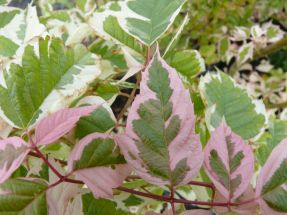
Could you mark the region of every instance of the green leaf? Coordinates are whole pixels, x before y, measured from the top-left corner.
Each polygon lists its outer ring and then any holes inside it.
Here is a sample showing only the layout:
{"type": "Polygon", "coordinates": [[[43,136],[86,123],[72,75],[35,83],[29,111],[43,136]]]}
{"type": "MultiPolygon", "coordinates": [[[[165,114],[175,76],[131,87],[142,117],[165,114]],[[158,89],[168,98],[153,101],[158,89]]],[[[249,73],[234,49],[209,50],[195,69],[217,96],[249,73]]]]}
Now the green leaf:
{"type": "Polygon", "coordinates": [[[87,0],[76,0],[76,5],[83,11],[85,11],[85,6],[87,2],[87,0]]]}
{"type": "Polygon", "coordinates": [[[120,155],[120,152],[118,148],[115,149],[115,144],[113,140],[109,138],[105,139],[100,139],[100,138],[94,140],[84,147],[82,154],[79,160],[75,160],[73,163],[73,170],[75,171],[81,169],[97,167],[108,165],[117,164],[121,164],[125,163],[124,157],[120,155]]]}
{"type": "MultiPolygon", "coordinates": [[[[134,17],[130,16],[126,16],[126,24],[125,29],[128,33],[132,35],[141,41],[145,44],[149,46],[153,44],[170,26],[173,22],[176,16],[179,12],[181,8],[185,1],[186,0],[176,0],[178,1],[170,0],[156,0],[158,1],[150,0],[135,0],[133,1],[127,1],[127,6],[132,12],[136,14],[134,17]]],[[[127,14],[129,11],[121,11],[127,14]]]]}
{"type": "Polygon", "coordinates": [[[0,5],[6,4],[7,2],[7,0],[0,0],[0,5]]]}
{"type": "Polygon", "coordinates": [[[287,206],[286,208],[287,198],[286,184],[287,182],[287,155],[286,151],[287,139],[284,139],[275,147],[262,168],[261,167],[260,173],[257,179],[256,196],[259,196],[261,198],[259,203],[264,214],[272,214],[276,211],[281,212],[287,212],[287,206]]]}
{"type": "Polygon", "coordinates": [[[285,121],[278,120],[274,120],[270,126],[269,131],[269,132],[271,136],[267,138],[266,143],[266,144],[261,146],[257,151],[257,158],[261,166],[263,166],[269,156],[274,148],[285,138],[287,137],[287,122],[285,121]]]}
{"type": "Polygon", "coordinates": [[[22,60],[22,66],[12,64],[9,73],[5,72],[5,79],[7,87],[0,86],[0,106],[4,114],[3,118],[8,118],[11,123],[16,127],[25,128],[33,124],[40,116],[46,115],[50,108],[54,109],[55,107],[62,108],[70,104],[75,98],[83,93],[90,82],[94,80],[100,73],[97,65],[95,65],[95,57],[90,53],[81,45],[76,46],[73,48],[66,48],[59,39],[50,40],[48,38],[39,40],[39,56],[35,53],[34,48],[30,45],[26,47],[22,60]]]}
{"type": "Polygon", "coordinates": [[[106,100],[109,100],[110,99],[115,95],[119,93],[119,91],[118,87],[107,83],[108,84],[99,84],[99,85],[96,90],[97,97],[98,96],[99,96],[106,100]]]}
{"type": "Polygon", "coordinates": [[[123,201],[127,207],[140,205],[140,204],[144,202],[145,201],[141,199],[134,195],[130,195],[128,198],[123,201]]]}
{"type": "Polygon", "coordinates": [[[287,180],[287,160],[285,160],[287,159],[283,160],[280,166],[274,173],[270,179],[266,182],[262,189],[261,194],[263,198],[269,206],[277,211],[283,212],[287,212],[287,206],[286,208],[287,200],[287,194],[286,190],[282,187],[280,186],[285,184],[287,180]]]}
{"type": "Polygon", "coordinates": [[[194,50],[185,50],[183,51],[175,52],[175,54],[171,57],[170,64],[173,67],[181,74],[185,77],[188,78],[192,78],[196,76],[201,72],[205,71],[205,66],[203,58],[201,56],[198,51],[194,50]]]}
{"type": "Polygon", "coordinates": [[[119,24],[119,23],[116,17],[110,16],[108,17],[107,17],[103,24],[103,27],[106,33],[107,33],[112,37],[121,43],[134,50],[138,52],[138,53],[142,53],[143,50],[139,43],[131,36],[124,31],[119,24]]]}
{"type": "Polygon", "coordinates": [[[126,46],[135,51],[139,53],[143,53],[143,48],[137,41],[137,40],[130,35],[124,31],[116,17],[117,16],[119,12],[113,11],[115,7],[115,2],[113,3],[108,3],[105,7],[103,11],[98,11],[94,13],[92,18],[90,20],[90,24],[93,29],[102,37],[106,40],[111,40],[118,44],[126,46]]]}
{"type": "Polygon", "coordinates": [[[189,17],[187,13],[186,15],[182,21],[181,25],[180,25],[176,31],[175,35],[172,38],[169,42],[169,44],[167,46],[163,55],[163,57],[168,57],[171,53],[176,45],[180,39],[181,35],[183,32],[184,28],[187,24],[189,21],[189,17]]]}
{"type": "Polygon", "coordinates": [[[131,213],[127,212],[126,212],[120,209],[117,209],[117,204],[114,202],[109,200],[101,199],[96,199],[90,194],[86,194],[82,196],[83,206],[83,211],[84,215],[128,215],[131,213]]]}
{"type": "Polygon", "coordinates": [[[145,186],[149,184],[145,181],[141,179],[139,179],[137,180],[129,181],[124,183],[123,186],[124,187],[131,189],[139,188],[145,186]]]}
{"type": "Polygon", "coordinates": [[[77,124],[76,129],[76,137],[80,139],[88,135],[89,134],[97,132],[105,133],[106,132],[115,126],[115,122],[108,110],[107,110],[103,107],[99,107],[101,108],[96,109],[91,115],[86,117],[82,117],[77,124]]]}
{"type": "Polygon", "coordinates": [[[34,180],[15,179],[11,179],[0,185],[0,189],[4,191],[0,195],[0,214],[11,215],[47,215],[48,213],[46,200],[46,196],[45,192],[47,188],[47,186],[43,181],[34,179],[34,180]]]}
{"type": "Polygon", "coordinates": [[[270,207],[277,211],[283,212],[287,212],[287,192],[284,188],[280,187],[278,187],[271,192],[264,195],[264,199],[269,206],[270,207]]]}
{"type": "Polygon", "coordinates": [[[274,173],[271,178],[267,181],[263,187],[262,191],[261,192],[262,195],[266,195],[268,192],[272,192],[281,185],[285,183],[287,180],[287,159],[286,159],[282,161],[279,167],[274,173]]]}
{"type": "Polygon", "coordinates": [[[10,178],[14,178],[25,177],[27,175],[28,171],[22,164],[11,176],[10,178]]]}
{"type": "MultiPolygon", "coordinates": [[[[13,11],[5,12],[0,13],[0,28],[2,28],[6,25],[13,19],[15,15],[19,13],[19,10],[11,10],[13,11]]],[[[0,44],[2,44],[1,42],[0,44]]]]}
{"type": "Polygon", "coordinates": [[[19,46],[9,39],[5,37],[0,35],[0,55],[5,57],[9,57],[13,56],[16,52],[19,46]]]}
{"type": "Polygon", "coordinates": [[[216,128],[224,118],[231,129],[236,133],[245,139],[251,138],[255,136],[260,132],[263,127],[265,123],[265,117],[263,114],[266,108],[260,107],[259,111],[256,106],[246,92],[246,91],[236,85],[232,79],[227,75],[221,72],[217,73],[219,74],[213,75],[209,74],[202,78],[200,86],[200,90],[207,103],[208,107],[206,111],[206,120],[210,127],[216,128]]]}

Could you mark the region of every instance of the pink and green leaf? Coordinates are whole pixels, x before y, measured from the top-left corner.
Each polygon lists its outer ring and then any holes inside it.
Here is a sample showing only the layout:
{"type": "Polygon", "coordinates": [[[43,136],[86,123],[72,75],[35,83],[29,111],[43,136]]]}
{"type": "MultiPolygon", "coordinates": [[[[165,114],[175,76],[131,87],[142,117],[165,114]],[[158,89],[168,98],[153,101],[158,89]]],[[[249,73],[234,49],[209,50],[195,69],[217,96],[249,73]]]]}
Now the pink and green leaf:
{"type": "Polygon", "coordinates": [[[196,176],[202,164],[203,159],[203,155],[198,135],[195,132],[195,116],[189,92],[183,85],[176,71],[169,66],[161,57],[159,51],[157,51],[147,68],[143,73],[140,89],[140,93],[135,99],[130,110],[127,121],[126,133],[116,136],[116,140],[120,147],[127,161],[135,170],[140,177],[153,184],[160,185],[170,185],[174,186],[187,183],[196,176]]]}
{"type": "Polygon", "coordinates": [[[15,179],[9,179],[4,183],[0,185],[0,214],[11,215],[47,215],[48,211],[46,197],[46,191],[48,187],[47,183],[43,180],[38,178],[19,178],[15,179]]]}
{"type": "Polygon", "coordinates": [[[131,169],[125,161],[124,157],[120,153],[119,148],[117,148],[112,138],[105,134],[98,133],[94,133],[87,136],[80,141],[75,147],[70,155],[68,162],[68,169],[76,175],[77,179],[81,180],[91,189],[93,193],[96,198],[102,197],[103,198],[108,198],[112,197],[112,188],[115,188],[121,185],[125,178],[131,173],[131,169]]]}
{"type": "Polygon", "coordinates": [[[2,183],[9,178],[14,171],[21,165],[30,150],[26,142],[20,138],[18,137],[12,137],[2,140],[0,140],[0,183],[2,183]]]}
{"type": "MultiPolygon", "coordinates": [[[[248,201],[248,203],[239,205],[238,206],[222,207],[214,207],[214,210],[219,214],[228,214],[229,211],[230,215],[234,214],[247,215],[256,214],[256,212],[258,204],[256,200],[255,199],[255,193],[253,187],[250,185],[249,185],[245,192],[241,195],[236,200],[232,201],[232,203],[236,203],[238,204],[243,203],[248,201]],[[249,201],[252,200],[254,201],[249,201]]],[[[220,193],[221,192],[216,191],[214,199],[214,202],[228,202],[228,199],[224,198],[220,193]]]]}
{"type": "Polygon", "coordinates": [[[258,177],[256,191],[256,195],[259,199],[259,202],[261,209],[264,214],[270,214],[275,215],[286,214],[287,210],[287,159],[287,139],[284,139],[280,144],[275,147],[267,160],[260,173],[258,177]]]}
{"type": "Polygon", "coordinates": [[[208,175],[213,182],[216,187],[223,197],[229,200],[234,200],[238,198],[247,188],[253,175],[254,163],[254,159],[251,147],[245,143],[243,139],[239,136],[231,131],[231,129],[223,122],[212,134],[210,139],[205,149],[205,162],[204,162],[207,175],[208,175]]]}
{"type": "Polygon", "coordinates": [[[76,108],[64,109],[59,111],[45,118],[39,122],[36,126],[35,130],[36,144],[41,145],[46,145],[52,143],[64,135],[72,129],[80,119],[81,117],[86,116],[87,116],[95,110],[98,106],[88,106],[84,107],[76,108]]]}

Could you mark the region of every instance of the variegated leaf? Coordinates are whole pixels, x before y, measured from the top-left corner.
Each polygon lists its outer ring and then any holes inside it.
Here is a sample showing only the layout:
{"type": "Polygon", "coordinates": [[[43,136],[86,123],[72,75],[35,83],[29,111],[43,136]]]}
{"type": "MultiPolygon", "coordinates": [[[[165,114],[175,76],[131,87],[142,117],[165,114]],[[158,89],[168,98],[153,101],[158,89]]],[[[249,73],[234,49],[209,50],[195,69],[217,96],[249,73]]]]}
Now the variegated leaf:
{"type": "Polygon", "coordinates": [[[128,0],[122,7],[121,13],[126,16],[120,22],[125,31],[138,39],[145,44],[149,46],[153,44],[170,26],[179,12],[182,6],[185,2],[185,0],[176,0],[178,1],[170,0],[156,0],[158,1],[150,0],[128,0]]]}
{"type": "Polygon", "coordinates": [[[266,161],[274,148],[285,138],[287,137],[287,121],[279,120],[274,120],[270,125],[268,130],[270,135],[271,136],[268,136],[264,142],[266,144],[262,144],[257,150],[257,159],[260,165],[263,166],[266,161]]]}
{"type": "Polygon", "coordinates": [[[210,215],[214,214],[209,210],[199,209],[191,209],[193,210],[188,210],[180,214],[181,215],[210,215]]]}
{"type": "Polygon", "coordinates": [[[120,209],[120,203],[118,206],[116,202],[110,200],[104,199],[96,199],[89,193],[82,196],[83,214],[84,215],[134,215],[134,213],[131,213],[127,211],[120,209]]]}
{"type": "MultiPolygon", "coordinates": [[[[77,196],[81,194],[81,189],[82,189],[80,184],[70,183],[62,183],[58,185],[57,186],[47,190],[46,195],[48,210],[49,215],[73,215],[71,214],[73,213],[68,213],[69,208],[73,202],[73,200],[78,197],[77,196]]],[[[65,172],[62,167],[61,164],[50,158],[49,161],[54,167],[57,171],[63,175],[65,174],[65,172]]],[[[59,179],[57,175],[50,169],[49,170],[49,183],[51,184],[56,183],[59,179]]],[[[81,215],[79,212],[77,215],[81,215]]]]}
{"type": "MultiPolygon", "coordinates": [[[[255,192],[252,186],[253,185],[249,185],[246,191],[239,197],[235,200],[231,202],[234,203],[242,203],[248,201],[249,201],[251,202],[237,206],[223,207],[214,207],[214,209],[218,214],[231,215],[251,215],[256,214],[257,209],[258,205],[257,201],[255,199],[255,192]],[[253,199],[255,201],[250,201],[253,199]]],[[[228,202],[228,199],[224,198],[219,191],[215,191],[214,202],[228,202]]]]}
{"type": "Polygon", "coordinates": [[[163,57],[165,57],[169,56],[169,54],[173,49],[176,45],[179,40],[181,35],[183,32],[185,26],[186,26],[190,19],[189,18],[188,14],[187,13],[183,20],[181,24],[177,30],[175,34],[167,46],[163,55],[163,57]]]}
{"type": "MultiPolygon", "coordinates": [[[[185,1],[186,0],[156,0],[158,1],[150,0],[125,0],[127,1],[122,1],[110,3],[106,6],[106,10],[104,12],[100,12],[94,16],[92,22],[97,32],[99,32],[104,35],[110,35],[117,40],[125,44],[126,44],[128,40],[131,48],[131,43],[134,43],[133,39],[124,33],[124,31],[136,38],[146,45],[150,46],[170,27],[185,1]]],[[[136,46],[132,45],[132,49],[136,46]]]]}
{"type": "Polygon", "coordinates": [[[222,72],[218,72],[215,74],[208,74],[201,78],[199,89],[203,97],[207,101],[206,117],[206,121],[208,126],[211,131],[215,128],[219,126],[220,122],[224,119],[229,127],[233,130],[232,131],[238,134],[245,139],[249,139],[255,136],[264,131],[264,126],[267,120],[266,114],[265,107],[262,100],[252,100],[249,96],[246,91],[236,84],[232,78],[222,72]]]}
{"type": "Polygon", "coordinates": [[[130,174],[131,170],[126,162],[124,158],[120,153],[118,148],[116,148],[114,141],[107,134],[95,133],[89,135],[81,140],[75,147],[70,155],[68,162],[68,167],[69,171],[74,173],[78,179],[83,181],[90,188],[93,193],[95,197],[108,198],[112,197],[112,188],[115,188],[121,185],[124,179],[130,174]]]}
{"type": "Polygon", "coordinates": [[[25,46],[31,42],[34,39],[38,37],[47,35],[45,26],[39,22],[38,15],[37,17],[36,7],[29,4],[27,8],[23,10],[19,10],[12,7],[4,6],[0,6],[0,17],[2,20],[0,24],[0,40],[2,45],[3,40],[6,40],[5,46],[1,46],[0,50],[0,54],[6,56],[10,57],[16,54],[17,49],[18,51],[17,55],[21,56],[23,52],[25,46]],[[5,53],[2,53],[4,47],[5,53]]]}
{"type": "Polygon", "coordinates": [[[139,176],[150,183],[158,185],[169,185],[174,186],[188,183],[192,178],[196,176],[201,166],[203,160],[203,156],[198,136],[195,132],[195,116],[189,92],[183,85],[176,71],[166,64],[166,63],[161,57],[158,50],[143,75],[140,89],[140,93],[135,99],[129,113],[127,121],[127,125],[125,133],[117,136],[116,140],[129,164],[133,167],[139,176]]]}
{"type": "Polygon", "coordinates": [[[98,35],[102,37],[106,40],[111,40],[118,44],[124,45],[125,46],[137,52],[138,53],[142,53],[143,49],[141,45],[137,42],[135,38],[134,38],[123,30],[122,26],[121,26],[117,17],[119,17],[121,13],[122,6],[120,5],[121,3],[126,4],[122,2],[109,2],[111,3],[107,3],[101,11],[97,11],[93,13],[93,17],[89,19],[89,23],[92,28],[93,28],[98,35]]]}
{"type": "Polygon", "coordinates": [[[0,183],[2,183],[9,178],[14,171],[20,166],[26,157],[29,151],[30,150],[28,145],[25,141],[18,137],[11,137],[6,139],[0,140],[0,183]]]}
{"type": "Polygon", "coordinates": [[[18,179],[11,179],[0,185],[0,214],[11,215],[48,215],[48,211],[46,199],[46,195],[45,191],[47,190],[48,186],[44,180],[33,178],[20,178],[18,179]]]}
{"type": "Polygon", "coordinates": [[[73,48],[66,48],[59,39],[40,39],[39,46],[36,51],[31,45],[26,47],[22,60],[22,66],[12,64],[9,72],[5,73],[5,86],[0,85],[0,116],[10,124],[15,127],[25,128],[33,126],[35,122],[46,116],[50,112],[54,112],[70,105],[73,100],[84,93],[91,82],[101,73],[98,65],[96,56],[88,52],[86,48],[79,44],[73,48]]]}
{"type": "Polygon", "coordinates": [[[171,57],[170,63],[172,67],[174,67],[183,77],[188,78],[192,78],[196,77],[199,73],[205,71],[205,63],[199,52],[195,50],[185,50],[183,51],[175,52],[171,57]]]}
{"type": "Polygon", "coordinates": [[[231,131],[231,129],[223,122],[219,127],[214,130],[208,143],[205,149],[205,160],[204,162],[207,175],[208,175],[213,182],[218,191],[222,194],[223,197],[231,201],[236,200],[247,188],[253,175],[254,165],[254,159],[253,155],[252,148],[243,141],[243,139],[231,131]]]}
{"type": "Polygon", "coordinates": [[[284,139],[280,144],[275,147],[261,170],[257,180],[256,191],[256,195],[259,199],[260,208],[264,215],[270,215],[268,214],[277,215],[282,215],[287,213],[287,162],[287,139],[284,139]]]}
{"type": "Polygon", "coordinates": [[[12,130],[13,129],[12,126],[11,126],[0,117],[0,138],[7,138],[10,133],[12,130]]]}
{"type": "Polygon", "coordinates": [[[252,59],[253,57],[254,46],[253,43],[248,43],[243,45],[242,45],[238,51],[237,63],[240,65],[244,63],[249,59],[252,59]]]}
{"type": "Polygon", "coordinates": [[[265,31],[268,42],[274,43],[283,38],[285,34],[284,31],[281,30],[279,26],[272,24],[272,22],[269,22],[265,24],[264,23],[263,28],[265,31]]]}
{"type": "Polygon", "coordinates": [[[75,136],[80,139],[92,133],[99,132],[103,133],[108,131],[112,129],[115,125],[116,123],[116,119],[110,106],[104,99],[98,96],[87,96],[82,99],[78,102],[77,106],[86,105],[93,105],[100,106],[94,111],[89,116],[83,117],[78,121],[75,131],[75,136]]]}
{"type": "Polygon", "coordinates": [[[42,145],[46,145],[52,143],[71,130],[76,124],[80,119],[81,117],[86,116],[87,116],[95,110],[98,106],[85,106],[87,107],[83,107],[66,109],[61,110],[43,119],[36,125],[35,130],[35,144],[42,145]]]}

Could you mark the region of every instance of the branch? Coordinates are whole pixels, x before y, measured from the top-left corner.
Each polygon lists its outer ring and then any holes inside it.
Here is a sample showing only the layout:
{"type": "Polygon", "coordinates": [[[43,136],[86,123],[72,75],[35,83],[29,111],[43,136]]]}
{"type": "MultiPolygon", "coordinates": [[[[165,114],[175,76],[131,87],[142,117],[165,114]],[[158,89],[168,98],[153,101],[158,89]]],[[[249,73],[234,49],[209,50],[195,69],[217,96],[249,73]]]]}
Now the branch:
{"type": "Polygon", "coordinates": [[[174,187],[171,187],[170,190],[171,191],[170,196],[170,202],[172,210],[173,215],[176,215],[176,211],[174,203],[175,198],[174,200],[174,187]]]}
{"type": "Polygon", "coordinates": [[[212,207],[216,206],[221,207],[238,206],[250,203],[256,200],[257,199],[252,199],[242,202],[238,203],[222,202],[210,202],[198,201],[194,201],[182,199],[172,199],[169,197],[152,194],[134,190],[122,187],[119,187],[118,190],[136,195],[154,199],[156,200],[163,201],[171,203],[173,202],[176,203],[190,204],[199,205],[211,206],[212,207]]]}
{"type": "Polygon", "coordinates": [[[128,99],[128,100],[123,108],[117,117],[117,118],[118,123],[120,119],[122,119],[125,113],[132,103],[136,94],[136,92],[140,84],[141,79],[139,75],[137,77],[137,81],[135,86],[132,91],[129,98],[128,99]]]}
{"type": "MultiPolygon", "coordinates": [[[[136,90],[137,90],[140,84],[141,78],[141,74],[138,74],[137,77],[137,81],[134,88],[133,89],[130,95],[129,96],[128,100],[123,108],[117,117],[117,118],[118,123],[120,119],[122,119],[125,113],[132,103],[136,94],[136,90]]],[[[150,49],[148,46],[146,53],[146,60],[144,66],[145,67],[141,70],[143,71],[145,70],[150,61],[150,49]]]]}
{"type": "MultiPolygon", "coordinates": [[[[30,151],[28,155],[39,158],[41,158],[37,153],[30,151]]],[[[56,161],[63,165],[67,165],[67,162],[66,161],[54,158],[56,161]]]]}
{"type": "MultiPolygon", "coordinates": [[[[238,206],[250,203],[256,200],[257,199],[250,199],[246,201],[238,203],[224,202],[214,202],[213,200],[210,202],[198,201],[194,201],[182,199],[175,199],[173,195],[170,196],[170,197],[158,195],[150,193],[147,193],[127,188],[123,187],[118,187],[117,190],[140,196],[157,200],[167,202],[172,204],[175,203],[189,204],[211,206],[211,207],[216,206],[223,207],[238,206]]],[[[62,182],[66,182],[80,184],[84,184],[83,182],[78,180],[70,179],[67,177],[71,174],[68,174],[68,175],[56,182],[54,186],[54,184],[50,185],[54,187],[62,182]]]]}
{"type": "Polygon", "coordinates": [[[63,175],[60,173],[58,171],[48,160],[41,152],[37,147],[38,146],[34,146],[33,149],[39,157],[40,158],[44,161],[53,172],[61,179],[63,178],[63,175]]]}
{"type": "Polygon", "coordinates": [[[264,99],[264,103],[266,107],[266,108],[270,109],[275,108],[286,108],[287,106],[287,102],[279,103],[275,104],[271,103],[268,99],[264,99]]]}
{"type": "MultiPolygon", "coordinates": [[[[58,172],[56,168],[52,165],[44,155],[38,148],[36,144],[35,144],[31,135],[29,131],[27,132],[26,132],[28,136],[30,144],[31,144],[32,148],[36,153],[34,153],[38,156],[37,157],[41,158],[48,166],[60,179],[64,177],[61,173],[58,172]]],[[[33,152],[32,154],[34,154],[33,152]]]]}
{"type": "Polygon", "coordinates": [[[281,49],[285,46],[287,46],[287,37],[285,37],[275,43],[272,44],[264,48],[260,49],[256,51],[255,52],[253,56],[253,60],[256,59],[257,59],[270,54],[275,52],[281,49]]]}

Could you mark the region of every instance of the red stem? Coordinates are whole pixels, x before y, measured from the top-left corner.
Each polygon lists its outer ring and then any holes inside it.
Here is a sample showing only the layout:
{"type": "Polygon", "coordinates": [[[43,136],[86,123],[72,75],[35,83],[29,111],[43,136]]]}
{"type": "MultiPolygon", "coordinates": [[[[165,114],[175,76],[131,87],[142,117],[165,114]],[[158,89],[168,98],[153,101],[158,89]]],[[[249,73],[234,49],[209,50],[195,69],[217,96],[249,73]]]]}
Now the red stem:
{"type": "Polygon", "coordinates": [[[172,210],[173,215],[176,215],[176,211],[174,201],[174,189],[172,186],[170,190],[171,190],[170,202],[172,210]]]}
{"type": "Polygon", "coordinates": [[[57,181],[54,183],[50,185],[49,185],[48,189],[50,189],[62,183],[63,181],[64,183],[65,177],[63,177],[61,178],[57,181]]]}
{"type": "Polygon", "coordinates": [[[46,158],[38,148],[36,144],[35,144],[31,135],[29,131],[27,133],[29,140],[30,144],[31,142],[32,148],[36,153],[36,155],[44,161],[48,166],[60,179],[63,178],[63,175],[58,172],[56,168],[54,168],[54,167],[46,158]]]}
{"type": "MultiPolygon", "coordinates": [[[[252,199],[242,202],[238,203],[234,203],[226,202],[228,203],[217,202],[213,202],[212,198],[212,202],[194,201],[187,200],[183,199],[175,199],[174,196],[174,190],[175,189],[171,188],[171,196],[169,197],[156,195],[151,193],[146,193],[139,191],[122,187],[119,187],[118,190],[136,195],[137,195],[162,201],[168,202],[171,204],[172,208],[173,214],[176,215],[176,211],[175,208],[174,203],[193,204],[197,205],[216,206],[224,207],[237,206],[250,203],[256,200],[257,199],[252,199]]],[[[28,132],[28,134],[29,140],[32,146],[32,148],[36,153],[32,153],[30,154],[35,155],[43,160],[52,171],[59,177],[58,181],[50,185],[49,185],[48,189],[52,188],[63,182],[66,182],[80,184],[85,184],[81,181],[67,178],[73,173],[70,173],[65,176],[64,176],[58,172],[56,168],[50,163],[38,148],[36,145],[28,132]]],[[[203,182],[191,182],[188,184],[207,187],[213,189],[213,191],[215,190],[214,185],[209,183],[203,182]]],[[[136,176],[131,176],[128,178],[137,179],[139,178],[136,176]]]]}
{"type": "Polygon", "coordinates": [[[214,189],[214,185],[212,183],[204,182],[192,181],[189,183],[190,185],[201,186],[209,188],[214,189]]]}
{"type": "Polygon", "coordinates": [[[251,199],[243,202],[237,203],[219,202],[210,202],[198,201],[194,201],[182,199],[174,199],[174,197],[172,201],[170,197],[161,196],[153,194],[141,192],[142,191],[137,191],[135,190],[122,187],[119,187],[118,190],[136,195],[154,199],[171,203],[172,202],[176,203],[191,204],[197,205],[214,206],[222,207],[235,206],[239,206],[245,204],[250,203],[256,200],[257,199],[251,199]]]}
{"type": "MultiPolygon", "coordinates": [[[[67,165],[67,162],[63,160],[53,158],[56,160],[56,161],[63,165],[67,165]]],[[[40,156],[36,153],[32,151],[31,152],[30,150],[29,155],[35,157],[40,158],[40,156]]]]}
{"type": "Polygon", "coordinates": [[[118,190],[129,193],[136,195],[142,196],[144,197],[151,198],[157,200],[168,202],[170,202],[170,198],[169,197],[161,196],[149,193],[145,193],[140,191],[135,190],[122,187],[120,187],[116,189],[118,189],[118,190]]]}
{"type": "Polygon", "coordinates": [[[37,147],[38,146],[34,146],[33,149],[39,157],[40,158],[44,161],[53,172],[60,178],[64,177],[63,176],[62,174],[58,172],[58,171],[46,158],[37,147]]]}

